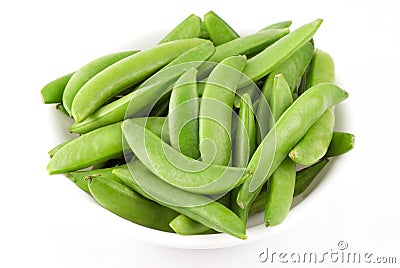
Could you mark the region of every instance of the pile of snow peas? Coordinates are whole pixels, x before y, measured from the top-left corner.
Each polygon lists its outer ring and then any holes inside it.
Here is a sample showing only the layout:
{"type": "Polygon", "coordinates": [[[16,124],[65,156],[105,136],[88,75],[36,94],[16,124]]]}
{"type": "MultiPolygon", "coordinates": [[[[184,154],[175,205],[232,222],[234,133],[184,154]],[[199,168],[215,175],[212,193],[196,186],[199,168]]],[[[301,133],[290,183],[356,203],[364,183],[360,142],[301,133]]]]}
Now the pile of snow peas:
{"type": "Polygon", "coordinates": [[[242,37],[215,12],[210,11],[201,18],[193,13],[174,28],[157,44],[146,50],[123,51],[103,56],[88,63],[80,68],[45,85],[41,91],[44,104],[56,104],[57,109],[74,120],[69,130],[80,135],[75,138],[64,142],[49,151],[50,159],[47,169],[50,174],[65,174],[81,189],[90,195],[104,208],[125,219],[148,228],[185,235],[203,235],[215,233],[225,233],[246,240],[246,225],[249,216],[263,211],[265,226],[275,226],[283,222],[294,203],[294,198],[303,195],[330,160],[351,150],[354,145],[354,134],[335,131],[335,106],[347,98],[349,94],[335,84],[335,66],[330,54],[314,47],[314,35],[323,21],[318,19],[291,31],[291,21],[278,22],[263,28],[254,34],[242,37]]]}

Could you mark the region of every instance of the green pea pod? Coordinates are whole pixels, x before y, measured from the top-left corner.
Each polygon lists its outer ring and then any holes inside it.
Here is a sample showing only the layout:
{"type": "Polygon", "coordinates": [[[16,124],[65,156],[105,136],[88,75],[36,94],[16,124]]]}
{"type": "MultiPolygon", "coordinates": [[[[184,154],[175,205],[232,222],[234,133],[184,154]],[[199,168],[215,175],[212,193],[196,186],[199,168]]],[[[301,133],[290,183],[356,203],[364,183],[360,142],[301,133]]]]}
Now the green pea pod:
{"type": "Polygon", "coordinates": [[[326,83],[319,84],[311,88],[302,95],[284,112],[276,123],[274,127],[263,140],[253,155],[247,168],[247,174],[251,176],[242,184],[237,201],[240,206],[244,208],[252,202],[262,186],[286,157],[290,150],[296,145],[309,129],[328,108],[344,100],[348,97],[348,93],[333,84],[326,83]]]}
{"type": "Polygon", "coordinates": [[[88,180],[92,178],[101,177],[107,180],[111,180],[121,184],[124,184],[119,178],[112,173],[112,171],[116,167],[113,167],[109,168],[95,169],[84,171],[77,171],[68,173],[65,175],[81,189],[87,193],[91,194],[90,193],[88,186],[88,180]]]}
{"type": "Polygon", "coordinates": [[[238,217],[230,210],[220,203],[210,200],[208,197],[189,193],[176,188],[169,184],[164,182],[151,173],[140,161],[134,161],[129,163],[131,169],[123,168],[118,168],[113,171],[115,175],[119,176],[127,185],[147,198],[187,216],[210,228],[220,232],[224,232],[242,239],[246,239],[246,227],[238,217]],[[185,207],[173,205],[176,198],[184,200],[191,200],[196,199],[201,201],[205,205],[193,206],[185,206],[185,207]],[[158,197],[155,198],[142,189],[143,185],[145,189],[152,189],[153,193],[158,197]],[[141,177],[140,184],[136,181],[141,177]],[[169,202],[163,200],[165,200],[171,201],[169,202]]]}
{"type": "Polygon", "coordinates": [[[102,206],[113,213],[125,219],[140,225],[154,229],[168,232],[172,232],[172,229],[168,225],[171,220],[175,218],[178,214],[174,211],[168,208],[162,206],[141,196],[123,185],[103,177],[92,177],[88,184],[88,189],[95,200],[102,206]]]}
{"type": "Polygon", "coordinates": [[[267,192],[265,204],[265,214],[264,221],[266,226],[274,226],[280,224],[286,217],[290,209],[292,202],[295,185],[296,175],[296,164],[291,159],[287,157],[274,172],[271,177],[268,181],[267,192]]]}
{"type": "Polygon", "coordinates": [[[110,54],[99,58],[92,61],[82,67],[77,71],[73,75],[68,82],[63,93],[62,98],[62,102],[68,114],[71,114],[71,108],[73,100],[75,96],[82,86],[86,83],[93,77],[97,74],[111,65],[122,59],[127,57],[140,51],[124,51],[110,54]]]}
{"type": "Polygon", "coordinates": [[[165,36],[159,43],[160,44],[168,42],[182,39],[195,38],[201,37],[202,33],[202,22],[201,18],[196,15],[192,14],[191,14],[165,36]]]}
{"type": "Polygon", "coordinates": [[[124,137],[128,145],[135,155],[149,170],[168,183],[176,187],[193,193],[206,194],[216,194],[225,193],[234,187],[241,184],[245,178],[241,179],[243,175],[244,169],[240,168],[215,165],[210,165],[206,163],[185,157],[178,151],[173,148],[143,126],[138,124],[133,120],[129,119],[124,121],[122,128],[124,137]]]}
{"type": "Polygon", "coordinates": [[[219,165],[227,165],[230,163],[232,146],[231,141],[231,134],[232,111],[237,85],[242,75],[242,71],[246,63],[246,58],[242,56],[233,56],[224,60],[214,68],[207,80],[202,97],[200,106],[199,131],[200,150],[202,161],[219,165]]]}
{"type": "MultiPolygon", "coordinates": [[[[247,94],[242,95],[241,103],[239,113],[239,120],[235,140],[235,144],[233,162],[233,166],[240,167],[246,167],[250,158],[254,152],[255,148],[255,140],[256,130],[254,117],[254,113],[252,109],[252,104],[250,96],[247,94]]],[[[236,202],[237,196],[240,188],[236,188],[232,191],[231,198],[231,207],[234,212],[238,215],[241,220],[245,223],[247,222],[248,213],[248,209],[241,209],[236,202]]]]}
{"type": "Polygon", "coordinates": [[[198,159],[200,157],[199,146],[199,127],[198,123],[199,109],[199,103],[197,91],[197,83],[196,79],[197,69],[191,68],[180,77],[176,83],[171,93],[171,97],[169,103],[169,112],[168,119],[170,142],[171,140],[171,146],[178,150],[183,154],[194,159],[198,159]]]}
{"type": "MultiPolygon", "coordinates": [[[[95,164],[115,158],[123,155],[122,133],[121,126],[122,122],[118,122],[92,131],[68,142],[56,151],[48,164],[47,169],[50,174],[55,174],[73,171],[89,167],[95,164]]],[[[142,118],[137,118],[134,123],[138,124],[145,125],[153,135],[161,135],[162,128],[165,118],[158,119],[142,118]]]]}
{"type": "Polygon", "coordinates": [[[213,62],[219,62],[228,57],[236,55],[248,55],[256,53],[261,51],[281,38],[289,33],[289,29],[274,29],[271,30],[260,32],[247,36],[230,41],[217,47],[215,53],[209,60],[213,62]]]}
{"type": "Polygon", "coordinates": [[[329,54],[319,49],[316,49],[314,57],[311,63],[308,71],[306,75],[306,89],[320,83],[333,83],[335,79],[335,69],[334,62],[329,54]]]}
{"type": "Polygon", "coordinates": [[[271,117],[272,117],[269,121],[269,128],[272,129],[275,123],[286,110],[293,102],[292,94],[288,84],[283,73],[275,75],[272,87],[272,95],[270,101],[271,117]]]}
{"type": "Polygon", "coordinates": [[[299,142],[289,153],[289,157],[295,162],[301,165],[306,166],[314,164],[318,161],[325,155],[327,151],[332,138],[335,121],[334,107],[331,107],[318,119],[299,142]]]}
{"type": "Polygon", "coordinates": [[[76,95],[73,101],[71,111],[73,116],[78,123],[86,118],[92,113],[103,105],[104,103],[124,90],[142,81],[185,52],[196,46],[209,42],[210,41],[194,38],[190,39],[178,40],[165,43],[144,51],[137,53],[125,58],[110,66],[95,76],[83,85],[76,95]]]}
{"type": "Polygon", "coordinates": [[[41,93],[42,99],[45,104],[60,103],[62,102],[62,96],[66,86],[70,78],[73,76],[74,72],[68,74],[58,78],[52,81],[47,84],[42,88],[41,93]]]}
{"type": "Polygon", "coordinates": [[[326,166],[329,161],[329,160],[325,158],[318,162],[308,167],[304,168],[296,173],[296,178],[295,185],[294,196],[297,196],[301,194],[305,191],[315,178],[322,169],[326,166]]]}
{"type": "Polygon", "coordinates": [[[200,38],[206,39],[210,39],[209,33],[208,33],[204,23],[204,21],[202,21],[201,27],[200,38]]]}
{"type": "Polygon", "coordinates": [[[351,150],[354,146],[354,142],[355,138],[353,134],[342,132],[333,132],[332,139],[330,143],[327,151],[325,157],[331,157],[338,156],[342,154],[346,153],[351,150]]]}
{"type": "Polygon", "coordinates": [[[246,74],[251,80],[255,81],[265,76],[269,73],[277,66],[293,55],[293,54],[310,40],[313,36],[321,24],[323,20],[319,19],[304,25],[287,35],[283,37],[273,44],[252,58],[248,60],[248,64],[244,70],[244,74],[246,74]]]}
{"type": "Polygon", "coordinates": [[[122,121],[126,115],[129,106],[129,115],[134,115],[140,113],[153,102],[157,100],[162,93],[173,87],[170,87],[183,72],[178,72],[178,68],[172,69],[173,73],[166,68],[180,65],[184,68],[193,67],[198,67],[201,63],[209,58],[215,52],[215,48],[209,40],[206,43],[195,47],[182,54],[163,68],[160,72],[163,72],[154,75],[137,90],[111,103],[100,108],[81,122],[73,124],[70,128],[70,132],[81,133],[85,133],[102,126],[122,121]],[[135,105],[129,105],[133,98],[135,98],[135,105]],[[158,76],[162,76],[162,79],[158,79],[158,76]]]}
{"type": "Polygon", "coordinates": [[[264,31],[274,29],[281,29],[288,28],[292,25],[292,21],[290,19],[289,21],[285,21],[274,23],[261,29],[260,31],[264,31]]]}
{"type": "Polygon", "coordinates": [[[214,12],[210,11],[204,15],[204,24],[207,31],[211,40],[217,46],[218,46],[233,40],[239,38],[239,35],[235,32],[231,26],[230,26],[221,18],[214,12]]]}
{"type": "Polygon", "coordinates": [[[272,92],[272,85],[276,74],[283,74],[289,86],[291,93],[294,92],[301,79],[312,59],[314,54],[314,47],[308,42],[299,49],[299,50],[281,64],[274,69],[267,77],[262,90],[265,97],[270,104],[272,92]]]}

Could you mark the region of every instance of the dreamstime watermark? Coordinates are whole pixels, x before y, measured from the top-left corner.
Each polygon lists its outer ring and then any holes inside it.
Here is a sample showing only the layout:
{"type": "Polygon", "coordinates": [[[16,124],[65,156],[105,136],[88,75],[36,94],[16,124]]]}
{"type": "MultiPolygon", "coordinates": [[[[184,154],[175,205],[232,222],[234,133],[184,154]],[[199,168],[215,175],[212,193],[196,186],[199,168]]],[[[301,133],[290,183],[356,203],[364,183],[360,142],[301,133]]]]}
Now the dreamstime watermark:
{"type": "Polygon", "coordinates": [[[267,247],[258,255],[260,263],[291,263],[289,264],[300,263],[356,263],[394,264],[398,264],[398,257],[390,256],[378,256],[374,253],[361,251],[355,251],[349,250],[348,242],[344,241],[339,241],[337,244],[337,248],[319,252],[313,251],[298,252],[294,251],[274,251],[267,247]]]}

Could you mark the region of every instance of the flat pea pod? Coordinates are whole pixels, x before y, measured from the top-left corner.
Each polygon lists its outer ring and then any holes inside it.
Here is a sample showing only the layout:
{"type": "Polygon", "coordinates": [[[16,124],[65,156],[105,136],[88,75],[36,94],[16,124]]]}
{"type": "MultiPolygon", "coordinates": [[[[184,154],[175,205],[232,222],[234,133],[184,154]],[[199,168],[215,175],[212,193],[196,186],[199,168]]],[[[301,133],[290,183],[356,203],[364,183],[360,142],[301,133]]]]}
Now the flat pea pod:
{"type": "Polygon", "coordinates": [[[274,172],[271,177],[268,181],[267,188],[267,193],[265,203],[265,214],[264,221],[266,226],[274,226],[280,224],[286,217],[290,209],[292,203],[296,177],[296,164],[291,159],[287,157],[274,172]]]}
{"type": "Polygon", "coordinates": [[[298,196],[304,192],[312,182],[321,170],[326,166],[329,161],[329,160],[325,158],[314,164],[308,167],[304,168],[296,173],[296,180],[295,185],[294,196],[298,196]]]}
{"type": "Polygon", "coordinates": [[[191,14],[180,23],[165,36],[159,43],[160,44],[176,40],[201,37],[202,33],[202,21],[200,17],[194,14],[191,14]]]}
{"type": "Polygon", "coordinates": [[[154,229],[168,232],[172,232],[172,229],[168,225],[170,221],[178,215],[176,212],[168,208],[162,206],[141,196],[123,185],[103,177],[92,177],[88,184],[88,189],[95,200],[102,206],[113,213],[125,219],[140,225],[154,229]]]}
{"type": "Polygon", "coordinates": [[[105,179],[114,181],[118,183],[123,184],[123,182],[116,176],[112,173],[112,170],[116,167],[110,167],[112,168],[91,169],[93,170],[78,171],[67,173],[66,176],[77,186],[82,190],[90,194],[90,192],[88,186],[88,180],[92,178],[99,177],[101,177],[105,179]]]}
{"type": "Polygon", "coordinates": [[[242,71],[246,63],[246,58],[242,56],[232,56],[224,60],[213,69],[207,80],[203,93],[200,105],[199,122],[199,132],[200,150],[202,161],[219,165],[229,165],[231,158],[231,132],[232,112],[236,89],[239,81],[242,75],[242,71]]]}
{"type": "Polygon", "coordinates": [[[306,77],[306,88],[309,88],[319,83],[333,83],[335,79],[335,69],[334,62],[332,58],[329,54],[325,52],[320,49],[316,49],[315,54],[307,72],[306,77]]]}
{"type": "Polygon", "coordinates": [[[289,33],[289,29],[275,29],[271,30],[260,32],[247,36],[236,39],[216,47],[215,54],[208,60],[214,62],[219,62],[228,57],[236,55],[250,55],[261,51],[265,48],[289,33]]]}
{"type": "Polygon", "coordinates": [[[348,97],[348,93],[333,84],[326,83],[322,83],[311,88],[303,94],[284,112],[276,123],[274,127],[263,140],[253,155],[247,168],[247,175],[250,175],[249,179],[245,180],[239,192],[237,201],[239,205],[244,208],[250,204],[258,193],[258,191],[285,158],[291,149],[296,145],[309,129],[328,108],[344,100],[348,97]]]}
{"type": "Polygon", "coordinates": [[[173,148],[143,126],[137,124],[132,118],[124,121],[122,127],[124,137],[128,145],[135,155],[151,172],[155,174],[164,181],[176,187],[189,192],[201,194],[216,194],[225,193],[234,187],[241,184],[243,181],[242,177],[245,169],[241,168],[212,165],[196,160],[185,157],[178,151],[173,148]]]}
{"type": "MultiPolygon", "coordinates": [[[[123,155],[122,132],[121,127],[122,121],[114,124],[110,125],[94,130],[68,142],[56,151],[48,164],[47,169],[50,174],[55,174],[73,171],[89,167],[95,164],[115,158],[123,155]]],[[[165,118],[158,119],[142,118],[134,120],[138,124],[146,125],[154,135],[161,135],[161,129],[165,118]]]]}
{"type": "Polygon", "coordinates": [[[62,101],[62,96],[66,86],[69,80],[72,76],[75,73],[73,72],[58,78],[50,82],[44,86],[41,90],[42,101],[46,104],[59,103],[63,102],[62,101]]]}
{"type": "Polygon", "coordinates": [[[221,45],[228,42],[238,38],[240,37],[239,34],[220,17],[214,12],[212,11],[208,11],[204,16],[204,24],[207,31],[211,40],[217,46],[221,45]]]}
{"type": "Polygon", "coordinates": [[[115,175],[119,176],[127,185],[147,198],[187,216],[217,231],[227,233],[241,239],[246,239],[246,227],[238,217],[230,210],[220,203],[210,200],[208,197],[189,193],[176,188],[169,184],[161,180],[154,175],[139,161],[134,161],[129,163],[131,169],[123,168],[118,168],[113,171],[115,175]],[[193,206],[189,206],[185,207],[174,205],[174,198],[178,198],[186,200],[191,200],[196,199],[205,201],[200,201],[205,205],[193,206]],[[146,189],[152,189],[153,193],[157,195],[156,199],[141,188],[144,182],[146,185],[146,189]],[[141,178],[140,185],[137,181],[138,178],[141,178]],[[167,200],[171,202],[163,201],[167,200]]]}
{"type": "Polygon", "coordinates": [[[267,48],[252,58],[248,60],[248,64],[244,70],[244,74],[246,74],[251,80],[255,81],[260,79],[265,76],[269,73],[277,66],[283,62],[291,56],[311,39],[323,21],[320,18],[310,23],[304,25],[294,31],[283,37],[267,48]]]}
{"type": "Polygon", "coordinates": [[[270,100],[271,116],[272,117],[269,121],[269,128],[272,129],[275,123],[286,110],[293,102],[292,94],[288,84],[283,73],[275,75],[272,87],[272,95],[270,100]]]}
{"type": "Polygon", "coordinates": [[[275,23],[272,24],[261,29],[260,31],[264,31],[274,29],[281,29],[288,28],[292,25],[292,21],[290,20],[286,21],[283,21],[275,23]]]}
{"type": "Polygon", "coordinates": [[[197,82],[196,77],[197,73],[197,69],[191,68],[182,75],[177,81],[171,93],[169,104],[169,113],[168,118],[169,134],[171,146],[178,150],[183,154],[194,159],[198,159],[200,157],[199,146],[199,127],[198,123],[199,109],[199,102],[197,90],[197,82]]]}
{"type": "Polygon", "coordinates": [[[332,139],[330,143],[327,151],[325,157],[332,157],[341,155],[353,149],[354,145],[355,136],[352,134],[344,132],[337,132],[333,131],[332,139]]]}
{"type": "Polygon", "coordinates": [[[174,74],[167,70],[167,68],[175,66],[182,65],[182,68],[197,67],[202,63],[200,62],[207,60],[215,52],[215,48],[209,40],[206,43],[195,47],[185,52],[167,65],[161,70],[167,74],[165,75],[161,74],[162,79],[158,79],[159,73],[156,74],[148,80],[137,90],[111,103],[100,108],[81,122],[72,124],[69,131],[77,133],[85,133],[97,128],[124,120],[129,106],[129,115],[134,115],[140,112],[153,102],[157,100],[166,87],[172,89],[171,85],[176,81],[181,74],[177,68],[172,69],[174,74]],[[133,97],[135,100],[136,105],[129,105],[133,97]]]}
{"type": "MultiPolygon", "coordinates": [[[[244,94],[241,99],[239,114],[239,120],[236,133],[235,142],[233,162],[233,166],[240,167],[246,167],[250,158],[254,152],[255,148],[256,133],[256,129],[254,117],[254,113],[252,109],[252,104],[250,96],[248,94],[244,94]]],[[[232,192],[231,197],[231,209],[238,215],[241,220],[245,223],[247,222],[248,213],[248,209],[241,209],[236,202],[238,191],[239,193],[239,188],[235,188],[232,192]]]]}
{"type": "Polygon", "coordinates": [[[95,76],[82,86],[74,98],[71,109],[72,115],[78,123],[86,118],[92,113],[103,105],[109,99],[117,95],[124,90],[142,81],[189,49],[208,42],[210,42],[206,40],[194,38],[168,42],[154,47],[150,49],[137,53],[125,58],[110,66],[95,76]]]}
{"type": "Polygon", "coordinates": [[[290,57],[274,69],[267,77],[262,90],[265,97],[270,104],[271,99],[272,89],[272,85],[276,74],[283,74],[289,86],[291,93],[294,92],[301,79],[312,59],[314,54],[314,47],[308,42],[304,45],[290,57]]]}
{"type": "Polygon", "coordinates": [[[140,51],[126,51],[109,54],[96,59],[88,63],[75,72],[69,80],[66,86],[62,96],[62,102],[68,114],[71,114],[71,108],[73,100],[75,96],[81,87],[93,77],[100,72],[108,67],[114,63],[140,51]]]}
{"type": "Polygon", "coordinates": [[[306,166],[311,165],[315,163],[319,160],[325,155],[327,151],[332,138],[335,121],[334,105],[326,111],[313,125],[299,142],[299,143],[295,145],[289,153],[289,157],[295,162],[301,165],[306,166]]]}

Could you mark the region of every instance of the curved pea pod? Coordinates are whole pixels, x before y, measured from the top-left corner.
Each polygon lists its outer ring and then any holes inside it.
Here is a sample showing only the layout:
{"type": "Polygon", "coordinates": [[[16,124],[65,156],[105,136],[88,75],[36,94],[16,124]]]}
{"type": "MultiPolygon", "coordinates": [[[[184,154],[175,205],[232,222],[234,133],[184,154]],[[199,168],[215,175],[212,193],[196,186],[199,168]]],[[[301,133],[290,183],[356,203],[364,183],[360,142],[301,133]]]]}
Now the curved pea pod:
{"type": "Polygon", "coordinates": [[[263,77],[269,73],[277,66],[283,62],[291,56],[311,39],[323,21],[320,18],[310,23],[304,25],[294,31],[283,37],[267,48],[252,58],[248,60],[248,64],[244,70],[244,74],[248,76],[251,80],[256,81],[263,77]]]}
{"type": "Polygon", "coordinates": [[[118,168],[113,171],[115,175],[119,176],[127,185],[147,198],[187,216],[210,228],[220,232],[224,232],[242,239],[246,238],[245,234],[246,230],[245,226],[239,218],[230,210],[220,203],[210,200],[208,197],[194,194],[183,191],[161,180],[151,173],[143,164],[138,161],[133,161],[128,164],[131,168],[118,168]],[[180,200],[185,200],[190,201],[197,200],[198,203],[204,205],[192,206],[184,206],[173,205],[180,202],[180,200]],[[152,194],[147,193],[144,189],[152,189],[152,194]],[[137,182],[140,177],[140,183],[137,182]]]}
{"type": "Polygon", "coordinates": [[[88,63],[75,72],[69,80],[66,86],[62,96],[62,102],[68,114],[71,114],[71,108],[73,100],[75,96],[81,87],[93,77],[104,69],[120,60],[140,51],[124,51],[103,56],[88,63]]]}
{"type": "Polygon", "coordinates": [[[115,101],[100,108],[81,122],[75,122],[70,128],[70,132],[81,133],[85,133],[97,128],[124,120],[126,115],[133,116],[142,113],[146,114],[147,113],[142,111],[159,99],[160,95],[172,89],[172,86],[179,77],[184,71],[185,68],[195,67],[195,68],[201,65],[203,61],[207,60],[216,50],[210,41],[205,41],[206,43],[195,47],[182,54],[163,68],[161,72],[156,74],[143,83],[139,89],[115,101]],[[134,97],[135,105],[129,105],[134,97]],[[181,68],[177,67],[168,70],[169,67],[177,66],[181,66],[181,68]]]}
{"type": "Polygon", "coordinates": [[[183,154],[194,159],[198,159],[200,157],[199,146],[199,128],[198,124],[199,108],[199,101],[197,91],[197,84],[196,77],[197,71],[195,68],[191,68],[180,77],[176,83],[171,93],[169,104],[169,113],[168,118],[169,134],[171,146],[178,150],[183,154]]]}
{"type": "Polygon", "coordinates": [[[224,60],[214,68],[207,80],[203,93],[200,105],[199,122],[199,146],[202,159],[203,162],[212,163],[219,165],[229,165],[231,158],[231,134],[232,112],[236,89],[239,81],[242,75],[242,71],[246,63],[246,58],[242,56],[232,56],[224,60]]]}
{"type": "Polygon", "coordinates": [[[166,35],[159,43],[160,44],[176,40],[201,37],[202,33],[202,21],[200,17],[194,14],[191,14],[166,35]]]}
{"type": "Polygon", "coordinates": [[[185,157],[180,153],[144,127],[138,124],[133,120],[128,119],[124,121],[122,126],[124,137],[128,145],[138,159],[154,174],[164,181],[176,187],[189,192],[203,194],[216,194],[225,193],[234,187],[240,185],[244,180],[240,178],[243,176],[244,168],[240,168],[212,165],[196,160],[185,157]]]}
{"type": "Polygon", "coordinates": [[[163,231],[172,232],[172,230],[169,226],[169,222],[178,215],[176,212],[168,208],[162,206],[141,196],[123,185],[109,179],[100,176],[98,177],[93,177],[89,180],[88,187],[90,193],[97,202],[103,207],[115,214],[125,219],[146,227],[163,231]]]}
{"type": "Polygon", "coordinates": [[[285,21],[274,23],[261,29],[260,31],[264,31],[274,29],[281,29],[288,28],[292,25],[292,21],[290,20],[286,21],[285,21]]]}
{"type": "Polygon", "coordinates": [[[76,95],[73,101],[71,111],[73,116],[78,123],[86,118],[92,113],[103,105],[107,101],[126,89],[142,81],[167,64],[188,50],[199,45],[209,42],[208,40],[194,38],[192,39],[177,40],[165,43],[144,51],[137,53],[125,58],[110,66],[95,76],[82,86],[76,95]]]}
{"type": "Polygon", "coordinates": [[[325,155],[327,151],[332,138],[335,121],[334,107],[331,107],[320,117],[308,131],[295,147],[289,152],[289,157],[295,162],[301,165],[306,166],[311,165],[315,163],[319,160],[325,155]]]}
{"type": "Polygon", "coordinates": [[[250,204],[258,193],[262,186],[286,157],[289,152],[300,140],[307,132],[314,123],[332,106],[344,100],[348,97],[348,93],[333,84],[323,83],[312,87],[303,94],[284,112],[276,123],[274,127],[263,140],[253,155],[246,170],[250,177],[242,184],[237,201],[240,206],[244,208],[250,204]]]}
{"type": "Polygon", "coordinates": [[[66,175],[74,184],[87,193],[91,194],[90,193],[88,186],[88,180],[92,178],[102,177],[103,178],[107,180],[111,180],[121,184],[123,184],[123,182],[116,176],[112,173],[112,170],[116,167],[110,167],[112,168],[91,169],[93,170],[78,171],[67,173],[66,175]]]}
{"type": "Polygon", "coordinates": [[[73,72],[58,78],[52,81],[47,84],[42,88],[41,93],[42,99],[45,104],[57,103],[61,103],[62,101],[62,96],[66,86],[69,80],[72,76],[75,73],[73,72]]]}
{"type": "Polygon", "coordinates": [[[296,164],[290,158],[286,158],[274,172],[271,177],[268,181],[267,188],[267,192],[265,204],[265,214],[264,221],[266,226],[274,226],[280,224],[286,217],[290,209],[292,203],[296,177],[296,164]]]}
{"type": "Polygon", "coordinates": [[[352,149],[353,149],[354,145],[355,137],[353,134],[342,132],[333,132],[332,139],[330,143],[327,151],[325,157],[331,157],[338,156],[342,154],[346,153],[352,149]]]}
{"type": "MultiPolygon", "coordinates": [[[[122,132],[121,127],[122,122],[118,122],[92,131],[70,141],[56,151],[48,164],[47,169],[50,174],[55,174],[68,172],[86,168],[98,163],[118,157],[123,156],[122,132]]],[[[155,119],[140,118],[135,120],[136,124],[146,125],[154,135],[161,135],[161,129],[165,118],[155,119]]]]}
{"type": "Polygon", "coordinates": [[[260,32],[247,36],[236,39],[216,47],[215,54],[208,60],[214,62],[219,62],[228,57],[236,55],[250,55],[261,51],[281,38],[289,33],[289,29],[274,29],[266,31],[260,32]]]}
{"type": "Polygon", "coordinates": [[[319,49],[316,49],[314,57],[310,65],[306,75],[306,88],[309,88],[319,83],[333,83],[335,79],[335,69],[334,62],[331,56],[327,53],[319,49]]]}
{"type": "MultiPolygon", "coordinates": [[[[254,113],[252,109],[252,104],[250,96],[248,94],[244,94],[241,99],[239,114],[239,120],[237,129],[236,133],[235,142],[233,162],[233,166],[240,167],[246,167],[248,162],[250,158],[254,152],[255,148],[256,130],[254,117],[254,113]]],[[[238,191],[239,193],[239,188],[235,188],[232,192],[231,197],[231,206],[232,210],[236,213],[243,222],[246,223],[248,215],[248,209],[241,209],[236,202],[238,191]]]]}
{"type": "Polygon", "coordinates": [[[327,159],[322,159],[322,160],[308,167],[304,168],[296,173],[296,178],[295,185],[294,196],[297,196],[303,193],[308,187],[319,173],[327,164],[330,161],[327,159]]]}
{"type": "Polygon", "coordinates": [[[291,91],[291,93],[294,92],[301,79],[312,59],[314,54],[314,47],[308,42],[304,45],[290,57],[274,69],[267,77],[262,90],[264,95],[270,104],[272,92],[272,86],[274,79],[275,75],[279,74],[283,74],[286,80],[291,91]]]}
{"type": "Polygon", "coordinates": [[[233,40],[239,38],[239,35],[235,32],[231,26],[230,26],[221,18],[214,12],[210,11],[204,15],[204,24],[207,31],[211,40],[217,46],[218,46],[233,40]]]}

